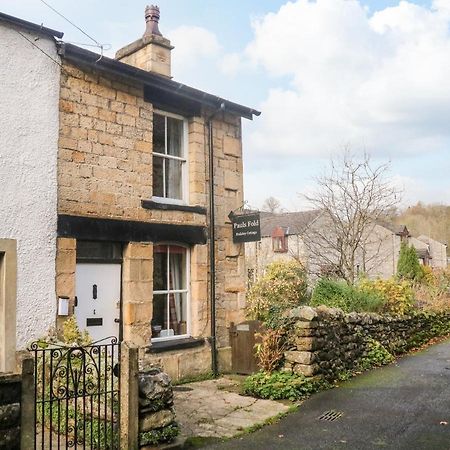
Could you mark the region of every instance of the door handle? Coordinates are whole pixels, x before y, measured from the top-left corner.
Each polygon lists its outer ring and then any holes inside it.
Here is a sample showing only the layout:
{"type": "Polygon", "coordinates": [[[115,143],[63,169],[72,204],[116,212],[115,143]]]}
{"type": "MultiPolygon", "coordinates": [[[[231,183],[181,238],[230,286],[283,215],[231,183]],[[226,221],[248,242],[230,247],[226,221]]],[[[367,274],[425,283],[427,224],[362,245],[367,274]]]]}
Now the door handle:
{"type": "Polygon", "coordinates": [[[119,318],[115,318],[114,321],[116,323],[120,323],[120,319],[119,318]]]}
{"type": "Polygon", "coordinates": [[[78,299],[76,295],[74,298],[74,307],[77,307],[78,305],[78,299]]]}
{"type": "Polygon", "coordinates": [[[93,291],[92,296],[93,294],[93,299],[97,299],[97,286],[95,283],[93,286],[93,291]]]}

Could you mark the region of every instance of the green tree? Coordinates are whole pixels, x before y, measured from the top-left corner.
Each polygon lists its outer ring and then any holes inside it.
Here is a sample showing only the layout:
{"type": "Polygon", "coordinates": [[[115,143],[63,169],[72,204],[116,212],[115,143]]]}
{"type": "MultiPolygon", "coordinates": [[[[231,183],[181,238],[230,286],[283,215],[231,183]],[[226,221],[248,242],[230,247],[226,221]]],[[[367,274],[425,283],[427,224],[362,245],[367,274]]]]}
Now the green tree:
{"type": "Polygon", "coordinates": [[[406,242],[402,242],[401,245],[398,263],[397,266],[397,276],[402,279],[405,279],[415,281],[420,281],[423,276],[423,270],[419,262],[415,248],[411,245],[410,247],[406,242]]]}

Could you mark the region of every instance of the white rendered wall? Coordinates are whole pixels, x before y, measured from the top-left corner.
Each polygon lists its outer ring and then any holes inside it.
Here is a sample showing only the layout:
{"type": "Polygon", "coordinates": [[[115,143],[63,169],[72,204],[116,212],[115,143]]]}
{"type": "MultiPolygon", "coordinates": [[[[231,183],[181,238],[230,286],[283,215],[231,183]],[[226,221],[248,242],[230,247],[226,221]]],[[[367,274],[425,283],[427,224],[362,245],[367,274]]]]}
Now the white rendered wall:
{"type": "MultiPolygon", "coordinates": [[[[56,233],[57,215],[57,150],[59,123],[58,103],[59,99],[59,81],[60,67],[28,42],[12,28],[0,23],[0,196],[0,238],[17,239],[18,253],[17,317],[17,350],[23,349],[30,340],[44,335],[55,322],[56,313],[55,282],[56,233]]],[[[20,32],[34,42],[58,62],[54,40],[17,28],[20,32]]]]}
{"type": "Polygon", "coordinates": [[[431,238],[427,239],[429,245],[430,253],[432,257],[430,262],[431,266],[435,268],[445,269],[447,266],[447,249],[446,245],[442,243],[431,238]]]}

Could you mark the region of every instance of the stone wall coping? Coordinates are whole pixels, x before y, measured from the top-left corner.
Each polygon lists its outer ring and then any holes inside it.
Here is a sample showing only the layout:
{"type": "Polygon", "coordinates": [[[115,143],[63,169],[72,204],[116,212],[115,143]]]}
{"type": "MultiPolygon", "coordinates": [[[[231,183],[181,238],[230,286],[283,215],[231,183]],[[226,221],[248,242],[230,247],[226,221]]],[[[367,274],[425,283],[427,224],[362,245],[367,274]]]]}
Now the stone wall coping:
{"type": "Polygon", "coordinates": [[[13,383],[21,382],[21,374],[9,373],[0,373],[0,384],[13,383]]]}
{"type": "Polygon", "coordinates": [[[332,308],[321,305],[320,306],[314,307],[305,306],[294,308],[285,313],[285,318],[297,319],[301,321],[309,320],[303,317],[303,313],[308,307],[308,312],[311,316],[311,321],[319,321],[323,319],[342,319],[348,322],[358,322],[362,320],[381,321],[385,321],[389,322],[410,320],[416,317],[425,317],[442,316],[450,315],[450,311],[437,312],[423,311],[418,311],[403,315],[399,314],[381,314],[370,312],[353,312],[347,313],[339,308],[332,308]],[[310,310],[315,311],[315,316],[310,310]]]}

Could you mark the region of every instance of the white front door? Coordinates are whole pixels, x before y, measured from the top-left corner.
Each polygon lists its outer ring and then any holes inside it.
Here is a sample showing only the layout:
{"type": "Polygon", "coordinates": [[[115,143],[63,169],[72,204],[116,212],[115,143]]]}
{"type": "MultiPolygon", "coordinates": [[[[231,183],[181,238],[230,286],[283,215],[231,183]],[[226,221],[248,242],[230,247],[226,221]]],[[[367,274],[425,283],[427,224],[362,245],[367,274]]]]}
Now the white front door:
{"type": "Polygon", "coordinates": [[[77,300],[75,308],[75,314],[80,330],[87,330],[94,342],[112,336],[119,338],[120,303],[121,283],[121,264],[78,263],[76,266],[76,294],[77,300]]]}

